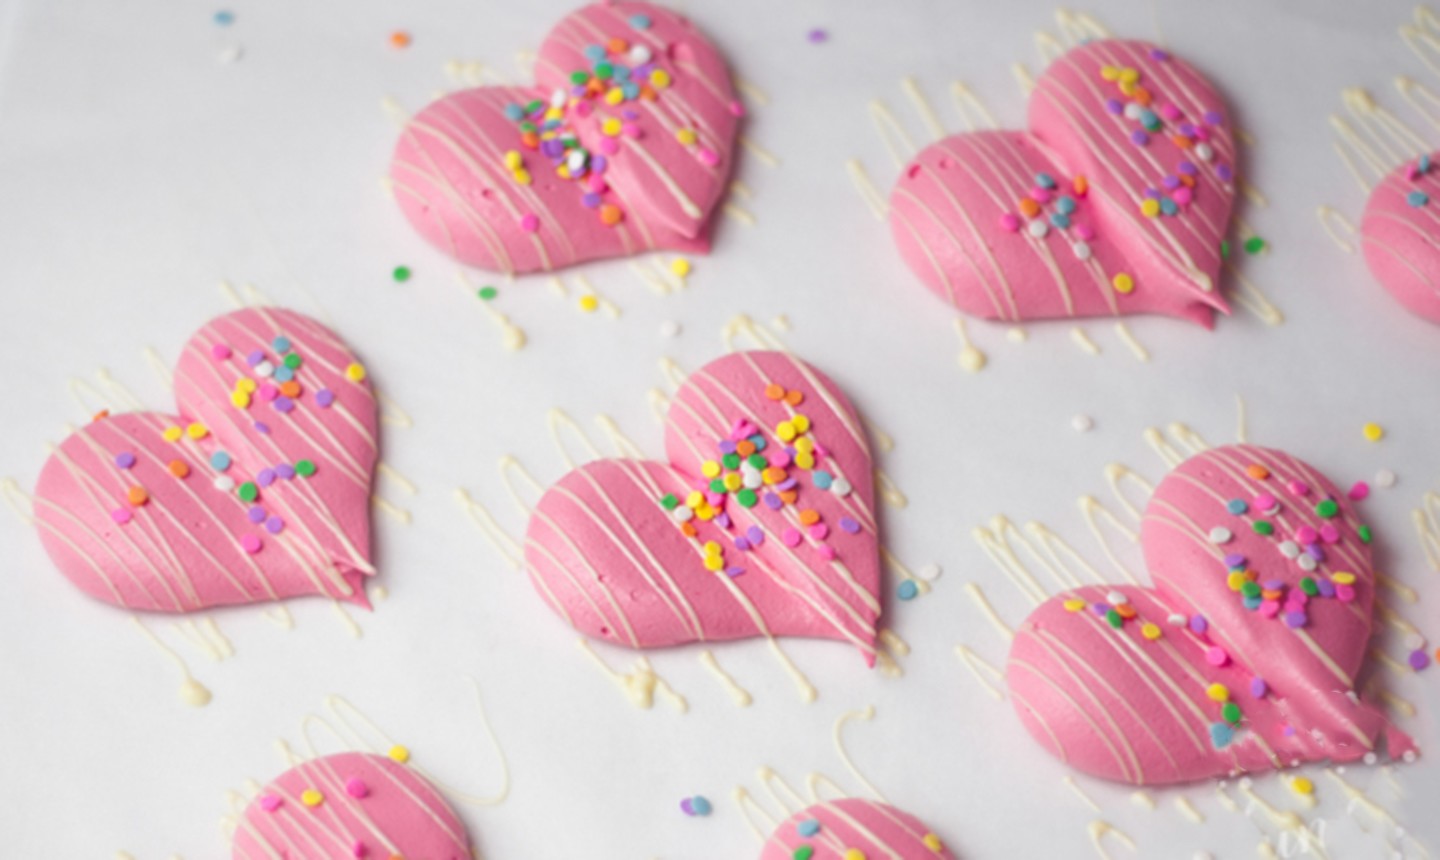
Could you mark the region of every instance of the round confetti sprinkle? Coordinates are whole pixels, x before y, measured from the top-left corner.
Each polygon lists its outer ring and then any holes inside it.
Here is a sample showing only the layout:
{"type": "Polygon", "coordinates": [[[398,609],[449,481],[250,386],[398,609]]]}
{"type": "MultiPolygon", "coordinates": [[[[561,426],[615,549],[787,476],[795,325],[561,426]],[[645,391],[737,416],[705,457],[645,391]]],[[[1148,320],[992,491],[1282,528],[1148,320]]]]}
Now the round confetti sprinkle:
{"type": "Polygon", "coordinates": [[[1115,290],[1122,294],[1128,294],[1133,292],[1135,286],[1133,278],[1129,274],[1121,272],[1115,275],[1112,279],[1112,285],[1115,290]]]}
{"type": "Polygon", "coordinates": [[[403,49],[409,47],[412,43],[412,37],[407,31],[396,31],[390,33],[389,42],[392,47],[403,49]]]}
{"type": "Polygon", "coordinates": [[[487,302],[493,300],[498,294],[498,290],[493,286],[482,286],[477,292],[477,296],[482,300],[487,302]]]}
{"type": "Polygon", "coordinates": [[[252,523],[257,525],[263,523],[266,518],[266,512],[263,507],[256,505],[252,505],[247,511],[247,519],[252,523]]]}
{"type": "Polygon", "coordinates": [[[1315,511],[1318,516],[1329,519],[1335,517],[1339,512],[1338,504],[1332,499],[1326,499],[1317,504],[1315,511]]]}
{"type": "Polygon", "coordinates": [[[1264,239],[1258,236],[1252,236],[1245,240],[1243,247],[1246,252],[1253,255],[1261,252],[1266,247],[1266,243],[1264,239]]]}
{"type": "Polygon", "coordinates": [[[311,788],[307,788],[302,792],[301,797],[302,803],[306,806],[312,808],[321,805],[324,801],[324,795],[318,790],[311,788]]]}
{"type": "Polygon", "coordinates": [[[351,362],[345,369],[345,375],[347,379],[353,382],[359,382],[364,380],[366,376],[365,368],[360,364],[356,362],[351,362]]]}
{"type": "MultiPolygon", "coordinates": [[[[258,536],[251,534],[246,534],[241,537],[240,542],[242,549],[249,554],[254,554],[259,552],[263,546],[261,540],[258,536]]],[[[312,806],[315,804],[307,804],[312,806]]]]}
{"type": "Polygon", "coordinates": [[[149,499],[147,491],[142,487],[137,485],[129,487],[126,494],[127,501],[134,507],[139,507],[148,503],[149,499]]]}
{"type": "Polygon", "coordinates": [[[221,449],[213,452],[210,458],[210,463],[213,468],[222,471],[226,470],[231,466],[232,460],[229,454],[221,449]]]}
{"type": "Polygon", "coordinates": [[[130,508],[116,508],[111,511],[111,518],[116,524],[123,525],[131,521],[134,516],[130,508]]]}
{"type": "Polygon", "coordinates": [[[369,793],[368,786],[360,779],[356,777],[351,777],[345,781],[345,790],[348,795],[355,798],[365,798],[369,793]]]}
{"type": "Polygon", "coordinates": [[[1077,432],[1085,433],[1091,431],[1094,427],[1094,421],[1090,416],[1083,414],[1077,414],[1071,420],[1071,427],[1077,432]]]}
{"type": "Polygon", "coordinates": [[[1386,489],[1394,487],[1397,482],[1397,477],[1395,472],[1389,469],[1382,469],[1376,472],[1374,480],[1375,485],[1386,489]]]}
{"type": "Polygon", "coordinates": [[[167,465],[167,469],[170,474],[177,478],[184,478],[188,476],[190,470],[188,464],[180,460],[172,460],[167,465]]]}
{"type": "Polygon", "coordinates": [[[807,40],[813,44],[821,44],[827,42],[829,38],[829,32],[822,28],[813,28],[807,34],[807,40]]]}
{"type": "Polygon", "coordinates": [[[404,283],[410,279],[412,272],[410,268],[403,265],[395,267],[392,272],[392,278],[398,283],[404,283]]]}
{"type": "Polygon", "coordinates": [[[130,469],[135,465],[136,459],[134,454],[128,451],[124,451],[116,454],[114,458],[114,462],[116,466],[122,469],[130,469]]]}
{"type": "Polygon", "coordinates": [[[402,745],[396,744],[391,747],[386,754],[394,761],[403,764],[409,761],[410,755],[408,748],[402,745]]]}
{"type": "Polygon", "coordinates": [[[306,459],[301,459],[294,464],[294,473],[304,477],[309,477],[315,474],[317,469],[316,465],[312,460],[306,459]]]}
{"type": "Polygon", "coordinates": [[[919,590],[915,581],[907,579],[900,583],[897,589],[896,594],[899,599],[905,601],[911,600],[918,596],[919,590]]]}
{"type": "Polygon", "coordinates": [[[334,393],[327,388],[323,388],[315,393],[315,403],[321,408],[328,408],[334,403],[334,393]]]}
{"type": "Polygon", "coordinates": [[[1378,424],[1371,422],[1363,425],[1362,430],[1362,434],[1367,441],[1373,442],[1377,442],[1383,438],[1385,434],[1384,429],[1378,424]]]}
{"type": "Polygon", "coordinates": [[[673,320],[666,320],[661,323],[659,329],[661,336],[671,338],[678,336],[681,331],[681,324],[673,320]]]}
{"type": "Polygon", "coordinates": [[[1412,207],[1422,207],[1428,204],[1429,200],[1429,196],[1425,192],[1418,190],[1412,190],[1406,196],[1406,202],[1412,207]]]}
{"type": "Polygon", "coordinates": [[[596,296],[592,295],[585,295],[580,297],[578,304],[581,310],[587,312],[594,312],[599,306],[599,302],[596,296]]]}

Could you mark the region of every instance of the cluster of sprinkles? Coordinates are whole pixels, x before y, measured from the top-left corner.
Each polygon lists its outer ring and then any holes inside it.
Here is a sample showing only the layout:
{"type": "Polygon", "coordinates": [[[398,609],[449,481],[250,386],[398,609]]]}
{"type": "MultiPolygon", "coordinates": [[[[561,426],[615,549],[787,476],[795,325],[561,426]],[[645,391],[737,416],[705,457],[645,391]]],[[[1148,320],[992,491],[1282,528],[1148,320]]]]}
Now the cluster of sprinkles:
{"type": "Polygon", "coordinates": [[[679,804],[681,810],[686,816],[695,817],[707,817],[712,813],[713,807],[710,801],[702,795],[682,798],[679,804]]]}
{"type": "Polygon", "coordinates": [[[1052,229],[1064,233],[1071,239],[1071,249],[1077,258],[1085,260],[1093,256],[1090,244],[1095,238],[1094,229],[1087,223],[1079,220],[1077,214],[1088,193],[1088,180],[1082,175],[1077,175],[1067,183],[1070,188],[1062,189],[1059,182],[1048,172],[1037,172],[1030,192],[1016,201],[1016,211],[1005,211],[1000,218],[1001,228],[1016,234],[1023,228],[1031,237],[1042,239],[1049,235],[1052,229]]]}
{"type": "MultiPolygon", "coordinates": [[[[518,185],[531,185],[536,158],[526,156],[531,152],[548,161],[558,178],[576,183],[584,207],[594,210],[601,223],[614,227],[626,218],[604,178],[610,159],[620,153],[626,140],[640,140],[645,134],[636,102],[657,102],[673,83],[672,71],[662,66],[648,45],[616,35],[603,43],[591,43],[582,50],[589,67],[570,72],[570,88],[555,88],[549,99],[505,105],[504,114],[519,130],[519,146],[504,153],[503,165],[518,185]],[[588,121],[601,133],[593,149],[581,142],[578,125],[588,121]]],[[[703,144],[696,129],[688,126],[677,129],[675,138],[706,166],[717,166],[721,156],[713,149],[703,144]]],[[[633,14],[627,21],[636,32],[650,29],[652,22],[647,14],[633,14]]],[[[520,216],[520,227],[527,232],[537,232],[541,222],[534,212],[520,216]]],[[[741,113],[738,102],[731,105],[732,112],[741,113]]]]}
{"type": "MultiPolygon", "coordinates": [[[[778,444],[771,444],[762,431],[746,419],[736,419],[729,434],[716,442],[717,458],[701,463],[701,476],[683,499],[671,492],[658,500],[687,538],[700,539],[695,522],[711,522],[732,533],[730,548],[743,554],[764,544],[767,532],[758,525],[751,525],[741,533],[726,509],[732,502],[745,509],[780,512],[788,506],[796,508],[800,528],[788,524],[778,530],[779,538],[787,547],[798,547],[808,536],[823,559],[834,559],[838,554],[829,542],[831,528],[814,508],[801,505],[802,475],[808,475],[810,488],[844,498],[853,491],[850,482],[822,467],[829,453],[813,436],[811,420],[797,411],[771,429],[778,444]]],[[[727,547],[715,539],[702,543],[704,567],[734,577],[745,574],[745,567],[726,560],[727,547]]],[[[765,398],[797,408],[806,400],[803,392],[771,382],[763,387],[765,398]]],[[[851,517],[842,514],[835,523],[842,533],[859,534],[862,525],[851,517]]]]}
{"type": "MultiPolygon", "coordinates": [[[[254,431],[266,436],[272,431],[267,421],[278,420],[308,405],[327,410],[335,403],[335,392],[323,387],[309,394],[297,377],[305,361],[287,336],[279,335],[270,342],[270,353],[260,347],[249,350],[242,359],[248,374],[237,378],[228,400],[235,409],[250,413],[267,403],[273,414],[260,413],[251,423],[254,431]]],[[[319,469],[315,459],[304,458],[263,467],[251,475],[238,474],[234,456],[220,446],[208,454],[208,464],[214,474],[212,486],[220,492],[231,493],[246,506],[246,518],[255,529],[237,537],[240,546],[248,555],[260,552],[265,545],[261,534],[278,535],[285,531],[285,519],[264,507],[262,493],[278,483],[313,477],[319,469]]],[[[118,525],[127,525],[150,500],[150,493],[140,483],[129,484],[122,503],[111,510],[111,520],[118,525]]],[[[186,439],[196,442],[209,438],[210,430],[200,421],[184,425],[169,425],[160,434],[165,441],[174,444],[186,439]]],[[[193,471],[189,462],[177,456],[166,463],[166,474],[177,480],[187,480],[193,471]]],[[[231,346],[218,342],[211,347],[210,356],[217,363],[231,362],[238,354],[231,346]]],[[[116,468],[130,473],[138,461],[133,451],[123,450],[113,455],[116,468]]],[[[365,379],[364,367],[354,362],[344,370],[346,379],[357,384],[365,379]]]]}
{"type": "MultiPolygon", "coordinates": [[[[824,831],[821,822],[815,818],[805,818],[796,823],[795,828],[798,836],[807,841],[795,847],[791,855],[792,860],[811,860],[815,857],[817,849],[812,842],[824,831]]],[[[925,847],[935,854],[939,854],[945,849],[942,840],[934,832],[927,832],[921,840],[925,847]]],[[[840,855],[841,860],[869,860],[868,855],[860,848],[849,847],[844,849],[840,855]]]]}
{"type": "MultiPolygon", "coordinates": [[[[1298,583],[1291,585],[1277,573],[1262,575],[1245,555],[1231,552],[1223,556],[1227,587],[1237,596],[1244,608],[1297,630],[1309,624],[1309,605],[1312,600],[1333,599],[1345,604],[1356,600],[1357,575],[1340,570],[1326,575],[1317,570],[1327,557],[1327,550],[1345,541],[1341,528],[1339,503],[1332,496],[1321,497],[1302,479],[1279,480],[1264,464],[1252,463],[1243,472],[1257,486],[1253,496],[1226,500],[1206,538],[1218,547],[1234,542],[1238,528],[1275,541],[1280,555],[1300,568],[1298,583]],[[1310,507],[1323,522],[1320,526],[1302,525],[1287,536],[1271,520],[1280,514],[1285,503],[1310,507]],[[1289,502],[1281,502],[1281,493],[1287,494],[1289,502]]],[[[1152,643],[1165,635],[1160,625],[1142,617],[1123,591],[1109,591],[1105,601],[1092,603],[1076,598],[1067,599],[1063,605],[1071,613],[1089,609],[1116,630],[1123,630],[1128,623],[1139,623],[1141,636],[1152,643]]],[[[1212,743],[1219,750],[1231,744],[1244,715],[1229,686],[1218,682],[1207,685],[1206,696],[1218,706],[1220,719],[1208,727],[1212,743]]],[[[1206,662],[1217,669],[1231,665],[1231,654],[1208,637],[1209,623],[1202,614],[1175,614],[1166,619],[1171,625],[1191,634],[1203,645],[1206,662]]],[[[1248,692],[1252,699],[1263,699],[1270,690],[1265,680],[1256,674],[1249,679],[1248,692]]],[[[1369,497],[1369,484],[1357,482],[1346,495],[1356,501],[1369,497]]],[[[1358,525],[1355,537],[1367,545],[1374,539],[1369,526],[1358,525]]],[[[1286,727],[1286,734],[1293,734],[1294,727],[1286,727]]]]}
{"type": "MultiPolygon", "coordinates": [[[[1430,154],[1421,155],[1414,163],[1408,164],[1405,173],[1407,180],[1416,182],[1429,173],[1432,167],[1430,154]]],[[[1406,193],[1406,201],[1409,206],[1419,208],[1428,205],[1430,201],[1429,195],[1420,189],[1416,188],[1406,193]]]]}
{"type": "MultiPolygon", "coordinates": [[[[322,789],[311,786],[302,790],[299,795],[300,805],[318,815],[328,800],[322,789]]],[[[342,780],[343,790],[348,797],[356,801],[363,801],[371,795],[370,785],[358,777],[350,776],[342,780]]],[[[267,791],[258,796],[256,802],[263,811],[270,814],[279,814],[286,805],[286,799],[279,794],[267,791]]],[[[359,858],[386,856],[396,860],[398,855],[386,852],[380,845],[380,854],[372,855],[370,846],[363,839],[353,839],[350,846],[351,857],[359,858]]],[[[411,754],[405,746],[396,744],[386,753],[390,759],[400,764],[407,763],[411,754]]],[[[362,814],[362,818],[369,817],[362,814]]]]}

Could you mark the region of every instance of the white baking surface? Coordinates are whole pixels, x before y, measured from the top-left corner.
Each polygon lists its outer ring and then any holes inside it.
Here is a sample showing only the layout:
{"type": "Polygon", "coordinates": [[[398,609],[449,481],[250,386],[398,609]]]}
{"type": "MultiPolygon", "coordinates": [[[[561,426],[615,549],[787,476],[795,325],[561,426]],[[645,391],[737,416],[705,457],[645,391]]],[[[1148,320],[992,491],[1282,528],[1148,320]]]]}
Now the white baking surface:
{"type": "MultiPolygon", "coordinates": [[[[1410,517],[1426,489],[1440,489],[1436,329],[1405,314],[1320,232],[1314,211],[1326,202],[1357,218],[1363,199],[1333,153],[1326,121],[1345,85],[1386,92],[1397,73],[1429,74],[1396,36],[1409,2],[1095,2],[1087,8],[1119,35],[1165,39],[1218,83],[1255,142],[1245,167],[1272,205],[1245,214],[1275,250],[1243,264],[1288,317],[1275,329],[1240,311],[1211,334],[1170,319],[1131,324],[1155,359],[1140,365],[1105,324],[1086,325],[1103,354],[1081,353],[1065,324],[1033,325],[1023,345],[994,325],[970,326],[991,367],[974,376],[959,369],[951,315],[910,277],[845,175],[845,160],[859,156],[882,189],[895,173],[867,117],[866,102],[881,96],[920,134],[898,82],[915,74],[954,131],[945,85],[963,79],[1008,123],[1024,117],[1010,65],[1035,62],[1032,32],[1055,25],[1050,3],[690,1],[688,9],[772,104],[754,109],[745,133],[783,159],[778,169],[743,159],[755,227],[722,218],[713,255],[697,260],[689,290],[659,298],[621,262],[584,269],[624,316],[584,315],[537,278],[498,284],[497,307],[529,333],[529,347],[512,354],[448,263],[412,234],[379,185],[397,129],[380,106],[387,94],[412,112],[448,86],[447,60],[481,61],[514,80],[516,50],[535,48],[564,0],[268,3],[234,0],[232,27],[211,21],[219,3],[11,0],[0,7],[0,473],[32,486],[50,443],[90,413],[67,394],[67,380],[107,368],[157,409],[169,399],[141,348],[172,358],[192,330],[228,307],[217,282],[252,283],[275,300],[326,317],[363,357],[378,385],[415,417],[413,429],[386,428],[383,458],[417,484],[409,527],[376,513],[378,569],[390,594],[353,640],[323,600],[293,601],[298,628],[284,633],[250,607],[214,613],[239,653],[214,664],[156,621],[215,698],[199,710],[176,701],[177,674],[119,611],[84,598],[53,570],[32,531],[0,512],[6,596],[0,604],[0,854],[11,857],[223,857],[223,791],[282,770],[274,745],[330,692],[344,694],[415,751],[416,759],[480,794],[498,785],[499,770],[479,728],[466,677],[478,679],[515,779],[508,803],[461,812],[485,857],[744,858],[758,847],[729,796],[767,763],[793,780],[822,769],[859,794],[829,745],[831,721],[847,709],[875,704],[876,719],[849,727],[850,746],[869,778],[968,857],[1094,857],[1085,828],[1100,817],[1132,836],[1138,852],[1109,842],[1114,857],[1253,857],[1264,834],[1294,855],[1259,811],[1225,812],[1211,784],[1152,792],[1160,807],[1147,812],[1120,789],[1077,778],[1104,811],[1086,808],[1004,705],[989,698],[953,655],[959,641],[1000,665],[1005,647],[961,587],[977,581],[1013,623],[1026,605],[969,535],[995,513],[1047,522],[1095,558],[1074,501],[1105,491],[1101,468],[1118,459],[1157,479],[1164,468],[1141,439],[1144,428],[1184,420],[1213,443],[1234,438],[1237,393],[1248,405],[1251,439],[1301,454],[1344,485],[1389,466],[1400,480],[1368,501],[1383,570],[1422,592],[1403,614],[1434,631],[1438,578],[1426,565],[1410,517]],[[653,655],[657,670],[690,699],[690,713],[636,710],[588,661],[520,574],[501,564],[451,496],[463,484],[516,534],[524,525],[496,477],[499,457],[515,453],[545,482],[564,470],[544,427],[548,408],[611,415],[648,452],[662,449],[646,400],[664,354],[693,369],[721,352],[720,325],[739,312],[793,322],[785,342],[846,385],[856,405],[898,443],[880,462],[911,500],[886,518],[888,544],[905,563],[945,568],[931,595],[887,609],[885,621],[914,646],[899,680],[868,671],[844,644],[807,642],[787,646],[821,693],[805,706],[761,643],[721,644],[714,652],[757,700],[739,710],[688,649],[653,655]],[[708,820],[681,816],[678,800],[700,792],[717,804],[708,820]],[[1381,444],[1363,442],[1360,426],[1373,419],[1390,431],[1381,444]],[[1199,826],[1174,810],[1182,793],[1207,816],[1199,826]],[[409,50],[393,50],[387,36],[401,27],[415,35],[409,50]],[[416,271],[404,286],[388,277],[398,263],[416,271]],[[1095,419],[1088,434],[1071,428],[1079,412],[1095,419]],[[678,339],[659,334],[665,320],[683,324],[678,339]],[[825,45],[805,40],[815,26],[830,31],[825,45]]],[[[1378,769],[1352,765],[1345,776],[1380,800],[1432,853],[1440,849],[1440,760],[1393,770],[1405,799],[1378,769]]],[[[1403,843],[1311,766],[1322,804],[1300,815],[1321,822],[1331,857],[1381,857],[1403,843]]],[[[1389,683],[1421,710],[1401,723],[1427,748],[1437,743],[1437,670],[1389,683]]],[[[1288,788],[1266,775],[1253,788],[1282,808],[1299,808],[1288,788]]]]}

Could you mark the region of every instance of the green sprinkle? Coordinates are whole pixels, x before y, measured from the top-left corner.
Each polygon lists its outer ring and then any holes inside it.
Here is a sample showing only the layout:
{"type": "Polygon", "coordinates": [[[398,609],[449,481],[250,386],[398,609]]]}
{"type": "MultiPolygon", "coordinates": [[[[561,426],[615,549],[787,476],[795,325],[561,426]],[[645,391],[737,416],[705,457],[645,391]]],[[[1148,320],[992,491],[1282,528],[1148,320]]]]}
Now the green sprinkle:
{"type": "Polygon", "coordinates": [[[1252,524],[1252,528],[1255,533],[1266,536],[1274,534],[1274,528],[1272,524],[1265,520],[1257,520],[1252,524]]]}
{"type": "Polygon", "coordinates": [[[709,487],[710,491],[717,494],[722,494],[727,491],[723,479],[717,477],[711,480],[709,487]]]}
{"type": "Polygon", "coordinates": [[[1220,244],[1220,251],[1222,258],[1228,258],[1230,253],[1230,245],[1228,240],[1222,240],[1220,244]]]}
{"type": "Polygon", "coordinates": [[[392,274],[393,279],[398,283],[402,283],[408,281],[412,273],[409,267],[401,265],[394,268],[392,274]]]}
{"type": "Polygon", "coordinates": [[[526,119],[519,124],[519,129],[523,132],[527,133],[532,132],[536,132],[537,128],[533,122],[526,119]]]}
{"type": "Polygon", "coordinates": [[[316,471],[316,466],[313,461],[306,459],[302,459],[295,463],[295,467],[296,473],[303,477],[311,477],[316,471]]]}
{"type": "Polygon", "coordinates": [[[753,467],[759,470],[767,469],[768,463],[763,455],[757,453],[749,455],[747,462],[753,467]]]}
{"type": "Polygon", "coordinates": [[[297,353],[292,352],[285,357],[283,362],[285,366],[291,370],[295,370],[299,368],[303,362],[301,356],[297,353]]]}
{"type": "Polygon", "coordinates": [[[668,511],[672,511],[678,507],[679,503],[679,499],[672,493],[661,498],[660,503],[663,508],[668,511]]]}
{"type": "Polygon", "coordinates": [[[527,104],[524,109],[526,114],[532,114],[539,110],[544,104],[538,100],[533,100],[527,104]]]}
{"type": "Polygon", "coordinates": [[[487,301],[493,300],[498,294],[498,290],[493,286],[485,286],[480,288],[477,292],[478,297],[482,300],[487,301]]]}
{"type": "Polygon", "coordinates": [[[1335,517],[1338,513],[1338,505],[1333,499],[1326,499],[1317,504],[1315,511],[1318,516],[1329,519],[1335,517]]]}
{"type": "Polygon", "coordinates": [[[722,463],[726,469],[735,470],[740,467],[741,457],[735,453],[725,454],[722,459],[722,463]]]}
{"type": "Polygon", "coordinates": [[[808,845],[803,845],[796,848],[792,856],[793,860],[810,860],[813,856],[814,850],[812,846],[808,845]]]}
{"type": "Polygon", "coordinates": [[[1124,618],[1120,615],[1118,611],[1114,609],[1109,609],[1106,614],[1106,620],[1113,628],[1118,629],[1122,628],[1124,624],[1124,618]]]}
{"type": "Polygon", "coordinates": [[[1253,236],[1245,240],[1244,247],[1245,251],[1250,254],[1256,254],[1263,250],[1266,246],[1265,240],[1258,236],[1253,236]]]}
{"type": "Polygon", "coordinates": [[[1362,525],[1358,527],[1358,535],[1363,543],[1369,544],[1373,538],[1372,531],[1368,525],[1362,525]]]}
{"type": "Polygon", "coordinates": [[[594,67],[594,71],[595,77],[601,80],[607,80],[613,75],[613,66],[607,62],[601,62],[594,67]]]}
{"type": "Polygon", "coordinates": [[[247,481],[239,485],[237,492],[240,499],[246,502],[253,502],[258,498],[259,492],[258,486],[255,483],[247,481]]]}
{"type": "Polygon", "coordinates": [[[1242,714],[1238,705],[1233,702],[1228,702],[1222,708],[1222,718],[1228,723],[1233,724],[1238,724],[1241,720],[1242,714]]]}
{"type": "Polygon", "coordinates": [[[742,488],[736,495],[737,500],[742,507],[749,508],[754,507],[758,501],[758,497],[754,490],[747,488],[742,488]]]}
{"type": "Polygon", "coordinates": [[[1301,579],[1299,585],[1302,592],[1309,596],[1317,596],[1319,592],[1318,586],[1314,578],[1306,576],[1301,579]]]}
{"type": "Polygon", "coordinates": [[[1245,582],[1242,586],[1241,590],[1244,596],[1252,598],[1261,596],[1261,586],[1256,582],[1252,580],[1245,582]]]}
{"type": "Polygon", "coordinates": [[[587,72],[580,70],[571,72],[570,77],[571,83],[577,85],[583,85],[587,82],[589,75],[587,72]]]}

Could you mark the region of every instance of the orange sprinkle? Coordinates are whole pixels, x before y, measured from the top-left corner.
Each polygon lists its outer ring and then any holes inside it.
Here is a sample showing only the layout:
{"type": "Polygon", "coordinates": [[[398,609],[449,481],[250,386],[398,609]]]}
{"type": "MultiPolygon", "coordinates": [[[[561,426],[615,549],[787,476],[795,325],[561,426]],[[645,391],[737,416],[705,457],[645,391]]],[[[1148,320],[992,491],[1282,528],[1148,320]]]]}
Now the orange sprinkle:
{"type": "Polygon", "coordinates": [[[1186,174],[1180,174],[1179,178],[1181,183],[1189,187],[1195,187],[1196,181],[1193,176],[1186,174]]]}
{"type": "Polygon", "coordinates": [[[1040,206],[1038,202],[1033,199],[1028,197],[1023,197],[1018,203],[1018,207],[1023,215],[1029,218],[1034,218],[1040,213],[1040,206]]]}
{"type": "Polygon", "coordinates": [[[755,452],[755,444],[747,439],[736,442],[736,453],[742,457],[747,457],[755,452]]]}
{"type": "Polygon", "coordinates": [[[529,149],[538,149],[540,141],[537,132],[524,132],[521,136],[521,145],[529,149]]]}
{"type": "Polygon", "coordinates": [[[697,531],[693,524],[687,521],[687,522],[681,524],[681,532],[688,537],[697,537],[697,531]]]}
{"type": "Polygon", "coordinates": [[[780,401],[785,395],[785,389],[777,383],[770,383],[765,388],[764,393],[767,398],[773,401],[780,401]]]}
{"type": "Polygon", "coordinates": [[[792,406],[799,406],[803,401],[804,397],[803,393],[798,390],[791,390],[786,393],[785,398],[786,403],[792,406]]]}
{"type": "Polygon", "coordinates": [[[1088,179],[1083,175],[1076,175],[1072,181],[1072,187],[1074,192],[1077,196],[1084,197],[1088,191],[1088,179]]]}
{"type": "Polygon", "coordinates": [[[613,226],[623,220],[624,214],[620,208],[612,204],[603,204],[599,211],[600,219],[606,226],[613,226]]]}
{"type": "Polygon", "coordinates": [[[280,390],[281,394],[292,399],[298,397],[301,392],[301,387],[298,381],[292,379],[280,384],[280,390]]]}
{"type": "Polygon", "coordinates": [[[167,468],[170,474],[177,478],[183,478],[187,477],[190,471],[188,464],[181,460],[176,459],[169,462],[167,468]]]}
{"type": "Polygon", "coordinates": [[[610,53],[619,54],[626,52],[629,46],[626,40],[622,38],[616,37],[610,39],[607,44],[607,49],[610,53]]]}
{"type": "Polygon", "coordinates": [[[1171,135],[1171,142],[1179,148],[1184,149],[1190,148],[1192,144],[1191,138],[1181,134],[1171,135]]]}
{"type": "Polygon", "coordinates": [[[774,484],[782,482],[785,478],[785,471],[780,468],[771,466],[765,469],[762,474],[762,478],[766,484],[774,484]]]}
{"type": "Polygon", "coordinates": [[[1134,89],[1132,96],[1137,102],[1143,106],[1149,106],[1152,101],[1152,97],[1149,91],[1142,86],[1137,85],[1134,89]]]}
{"type": "Polygon", "coordinates": [[[103,409],[92,416],[92,422],[97,422],[108,417],[110,413],[108,409],[103,409]]]}
{"type": "Polygon", "coordinates": [[[1114,607],[1117,614],[1126,619],[1132,618],[1137,615],[1137,611],[1129,602],[1118,606],[1114,607]]]}
{"type": "Polygon", "coordinates": [[[814,524],[820,520],[820,515],[814,509],[805,509],[799,512],[799,519],[802,524],[809,525],[814,524]]]}
{"type": "Polygon", "coordinates": [[[412,38],[408,32],[402,31],[395,31],[390,36],[389,42],[393,47],[400,48],[406,48],[411,44],[412,38]]]}
{"type": "Polygon", "coordinates": [[[797,492],[793,490],[789,491],[783,491],[779,493],[779,495],[783,502],[787,504],[792,504],[797,500],[798,496],[797,492]]]}
{"type": "Polygon", "coordinates": [[[144,488],[137,485],[130,487],[127,491],[127,499],[132,506],[140,507],[148,502],[148,494],[144,488]]]}
{"type": "Polygon", "coordinates": [[[1251,464],[1246,469],[1247,474],[1254,479],[1261,480],[1267,479],[1270,475],[1269,469],[1259,464],[1251,464]]]}

